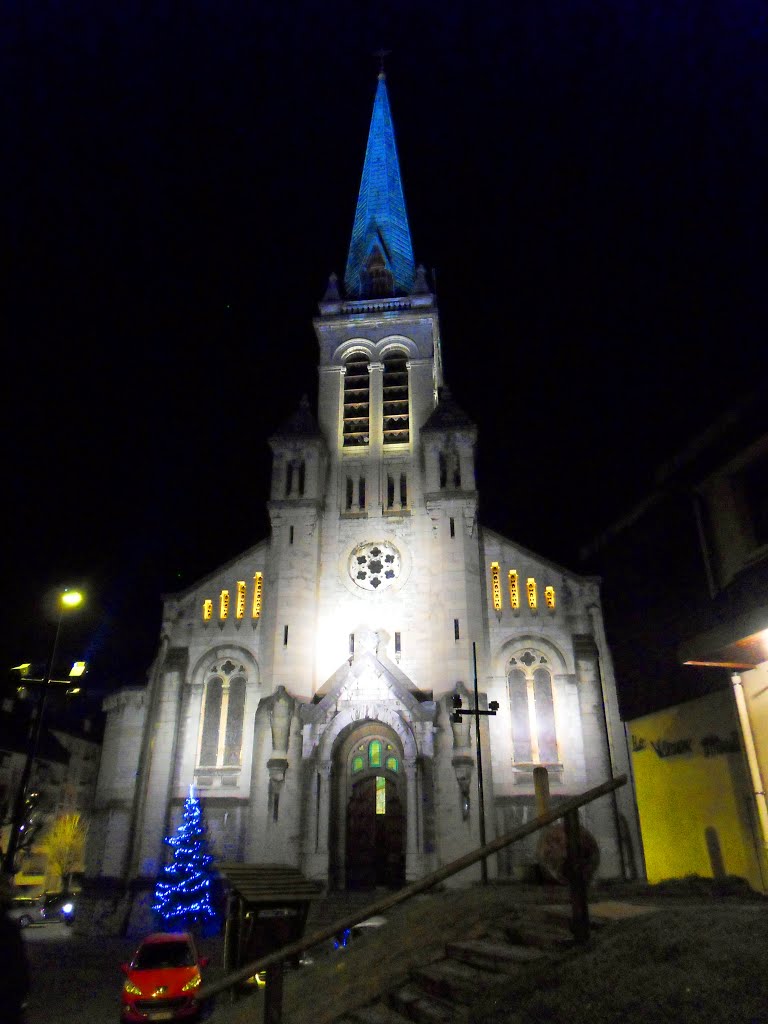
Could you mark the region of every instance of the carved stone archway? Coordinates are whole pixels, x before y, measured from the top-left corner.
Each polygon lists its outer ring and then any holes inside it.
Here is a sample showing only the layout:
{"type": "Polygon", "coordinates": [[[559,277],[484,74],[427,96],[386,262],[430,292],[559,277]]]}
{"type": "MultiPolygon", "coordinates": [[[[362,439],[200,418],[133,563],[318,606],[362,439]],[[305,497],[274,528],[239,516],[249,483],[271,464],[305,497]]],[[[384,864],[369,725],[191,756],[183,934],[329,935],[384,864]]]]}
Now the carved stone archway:
{"type": "Polygon", "coordinates": [[[349,726],[339,737],[334,749],[331,789],[329,851],[329,880],[332,888],[362,890],[380,887],[397,888],[405,881],[407,834],[407,779],[402,745],[396,732],[381,721],[368,719],[349,726]]]}

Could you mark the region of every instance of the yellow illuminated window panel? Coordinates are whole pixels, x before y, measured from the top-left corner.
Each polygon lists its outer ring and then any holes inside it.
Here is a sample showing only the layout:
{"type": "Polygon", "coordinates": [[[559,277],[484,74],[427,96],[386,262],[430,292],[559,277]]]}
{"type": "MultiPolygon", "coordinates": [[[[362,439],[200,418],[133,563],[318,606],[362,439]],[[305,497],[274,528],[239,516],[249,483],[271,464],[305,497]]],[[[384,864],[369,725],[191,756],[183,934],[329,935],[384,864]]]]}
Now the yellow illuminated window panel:
{"type": "Polygon", "coordinates": [[[256,572],[254,576],[254,588],[252,614],[252,619],[259,619],[261,614],[262,608],[263,572],[256,572]]]}
{"type": "Polygon", "coordinates": [[[246,585],[245,581],[238,581],[237,585],[236,618],[239,620],[244,618],[246,605],[246,585]]]}
{"type": "Polygon", "coordinates": [[[500,579],[500,568],[498,562],[491,562],[491,573],[492,595],[493,606],[496,611],[501,611],[502,607],[502,599],[500,579]]]}
{"type": "Polygon", "coordinates": [[[386,815],[386,779],[383,777],[376,776],[375,801],[375,811],[376,815],[386,815]]]}
{"type": "Polygon", "coordinates": [[[556,602],[555,591],[554,587],[550,585],[545,588],[545,599],[547,608],[551,610],[555,610],[556,602]]]}
{"type": "Polygon", "coordinates": [[[202,610],[203,621],[210,621],[213,616],[213,603],[212,599],[207,599],[203,601],[203,612],[202,610]]]}
{"type": "Polygon", "coordinates": [[[526,586],[529,608],[536,611],[537,605],[537,585],[534,577],[528,577],[526,586]]]}
{"type": "Polygon", "coordinates": [[[219,603],[219,615],[222,620],[226,619],[229,611],[230,597],[228,590],[222,590],[220,594],[219,603]]]}
{"type": "Polygon", "coordinates": [[[508,574],[510,604],[512,609],[518,610],[520,607],[520,597],[518,572],[514,570],[510,570],[508,574]]]}

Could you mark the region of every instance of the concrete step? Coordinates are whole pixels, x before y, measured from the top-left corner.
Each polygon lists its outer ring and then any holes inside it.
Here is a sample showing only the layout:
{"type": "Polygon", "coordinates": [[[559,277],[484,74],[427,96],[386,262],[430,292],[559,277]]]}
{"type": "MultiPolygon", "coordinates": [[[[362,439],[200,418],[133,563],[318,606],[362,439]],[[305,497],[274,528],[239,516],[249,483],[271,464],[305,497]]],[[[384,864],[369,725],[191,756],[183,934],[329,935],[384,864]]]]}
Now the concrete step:
{"type": "Polygon", "coordinates": [[[423,967],[415,968],[411,971],[411,981],[429,996],[454,1004],[472,1005],[480,993],[492,992],[494,988],[502,988],[508,985],[509,977],[507,973],[495,973],[455,959],[445,959],[423,967]]]}
{"type": "Polygon", "coordinates": [[[428,995],[420,988],[413,984],[406,984],[389,993],[388,1000],[390,1006],[400,1014],[420,1024],[456,1024],[467,1019],[464,1009],[445,1001],[428,995]]]}
{"type": "Polygon", "coordinates": [[[507,973],[518,973],[524,966],[546,958],[546,954],[540,949],[524,946],[473,940],[447,944],[446,953],[448,957],[491,971],[503,971],[507,973]]]}
{"type": "MultiPolygon", "coordinates": [[[[572,909],[570,904],[553,904],[543,906],[539,908],[538,913],[543,917],[562,925],[570,926],[572,915],[572,909]]],[[[605,916],[601,914],[598,908],[593,908],[590,904],[589,911],[590,924],[593,929],[598,929],[603,927],[609,923],[609,919],[605,916]]]]}
{"type": "Polygon", "coordinates": [[[564,922],[531,918],[520,918],[505,924],[504,933],[507,940],[513,944],[537,948],[546,951],[564,951],[574,945],[574,938],[569,926],[564,922]]]}
{"type": "Polygon", "coordinates": [[[405,1017],[389,1006],[382,1002],[378,1002],[347,1013],[337,1024],[407,1024],[409,1018],[405,1017]]]}

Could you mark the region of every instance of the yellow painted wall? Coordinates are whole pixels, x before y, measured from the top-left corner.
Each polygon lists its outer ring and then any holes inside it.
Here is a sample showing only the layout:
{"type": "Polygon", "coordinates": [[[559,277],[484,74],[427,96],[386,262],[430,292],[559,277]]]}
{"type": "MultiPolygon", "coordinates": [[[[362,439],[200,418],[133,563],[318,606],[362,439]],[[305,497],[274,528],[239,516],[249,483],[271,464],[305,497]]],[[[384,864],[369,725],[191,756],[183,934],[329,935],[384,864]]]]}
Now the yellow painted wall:
{"type": "Polygon", "coordinates": [[[742,683],[762,780],[764,790],[768,793],[768,661],[752,670],[741,672],[742,683]]]}
{"type": "Polygon", "coordinates": [[[649,882],[695,874],[714,878],[717,855],[711,855],[706,830],[713,830],[725,874],[743,877],[758,891],[764,891],[756,847],[756,825],[743,751],[715,752],[715,743],[710,743],[710,756],[706,756],[703,740],[715,737],[727,746],[739,741],[739,726],[730,688],[632,721],[628,726],[629,739],[648,878],[649,882]]]}

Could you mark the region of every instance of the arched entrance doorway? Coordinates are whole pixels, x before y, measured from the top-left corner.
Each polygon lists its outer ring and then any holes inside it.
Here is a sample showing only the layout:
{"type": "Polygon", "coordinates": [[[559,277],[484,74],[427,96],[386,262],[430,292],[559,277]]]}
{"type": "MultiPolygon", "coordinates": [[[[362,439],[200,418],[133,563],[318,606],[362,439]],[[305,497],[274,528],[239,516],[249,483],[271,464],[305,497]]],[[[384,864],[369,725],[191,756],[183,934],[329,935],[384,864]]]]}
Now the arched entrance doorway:
{"type": "Polygon", "coordinates": [[[380,887],[395,888],[404,884],[406,841],[406,793],[400,740],[393,730],[382,723],[371,721],[355,726],[339,745],[336,760],[337,796],[335,817],[339,827],[336,844],[336,884],[351,889],[362,890],[380,887]]]}

